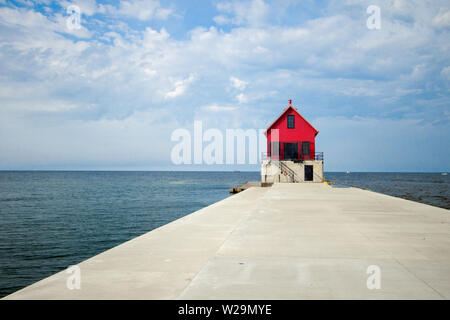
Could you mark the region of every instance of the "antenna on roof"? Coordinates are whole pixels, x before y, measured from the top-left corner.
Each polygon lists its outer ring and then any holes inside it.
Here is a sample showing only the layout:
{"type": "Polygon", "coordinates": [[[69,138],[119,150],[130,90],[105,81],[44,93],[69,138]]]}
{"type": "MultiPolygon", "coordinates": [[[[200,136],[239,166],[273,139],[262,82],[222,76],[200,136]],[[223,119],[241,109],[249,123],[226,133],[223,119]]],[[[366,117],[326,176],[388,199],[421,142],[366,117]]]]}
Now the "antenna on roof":
{"type": "Polygon", "coordinates": [[[289,99],[289,106],[292,106],[292,101],[293,100],[289,99]]]}

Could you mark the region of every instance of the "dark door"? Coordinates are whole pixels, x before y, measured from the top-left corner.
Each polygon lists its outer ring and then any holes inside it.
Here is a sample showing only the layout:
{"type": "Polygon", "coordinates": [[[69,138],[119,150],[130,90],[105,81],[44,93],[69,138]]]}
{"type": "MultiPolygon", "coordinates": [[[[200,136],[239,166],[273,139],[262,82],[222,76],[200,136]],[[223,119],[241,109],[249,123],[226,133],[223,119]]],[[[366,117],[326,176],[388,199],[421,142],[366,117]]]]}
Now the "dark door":
{"type": "Polygon", "coordinates": [[[305,165],[305,181],[313,181],[313,165],[305,165]]]}
{"type": "Polygon", "coordinates": [[[287,160],[298,159],[298,143],[284,143],[284,159],[287,160]]]}

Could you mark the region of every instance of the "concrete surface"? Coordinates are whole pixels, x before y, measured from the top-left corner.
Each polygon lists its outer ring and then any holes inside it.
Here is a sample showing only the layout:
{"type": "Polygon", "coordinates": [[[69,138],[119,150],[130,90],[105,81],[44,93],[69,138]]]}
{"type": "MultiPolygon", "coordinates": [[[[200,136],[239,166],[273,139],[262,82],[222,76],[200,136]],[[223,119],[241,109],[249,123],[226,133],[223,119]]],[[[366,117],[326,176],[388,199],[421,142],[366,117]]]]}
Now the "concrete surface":
{"type": "Polygon", "coordinates": [[[307,165],[313,166],[313,181],[306,181],[307,182],[322,183],[324,180],[323,160],[303,160],[303,162],[296,162],[288,160],[275,160],[272,159],[268,160],[263,160],[261,164],[261,182],[266,183],[287,183],[298,182],[305,183],[305,167],[307,165]],[[281,163],[288,168],[295,174],[292,176],[288,173],[284,175],[280,166],[280,162],[281,163]]]}
{"type": "Polygon", "coordinates": [[[251,188],[125,243],[78,264],[81,269],[81,290],[68,290],[66,284],[69,274],[63,271],[6,297],[6,299],[450,299],[450,215],[448,210],[355,188],[333,188],[324,184],[276,184],[269,188],[251,188]],[[377,265],[381,272],[381,289],[368,290],[366,283],[368,278],[367,267],[377,265]]]}
{"type": "Polygon", "coordinates": [[[229,189],[229,193],[235,194],[236,193],[242,192],[253,187],[259,187],[263,186],[261,182],[247,182],[249,181],[245,182],[245,183],[229,189]]]}

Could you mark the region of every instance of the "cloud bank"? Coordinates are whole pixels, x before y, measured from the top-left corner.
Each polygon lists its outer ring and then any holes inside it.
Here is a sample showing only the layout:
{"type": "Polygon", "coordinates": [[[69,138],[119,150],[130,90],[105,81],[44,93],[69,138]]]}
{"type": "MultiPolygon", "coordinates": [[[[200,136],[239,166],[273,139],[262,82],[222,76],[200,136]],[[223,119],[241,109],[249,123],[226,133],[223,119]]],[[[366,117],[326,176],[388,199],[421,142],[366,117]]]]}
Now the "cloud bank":
{"type": "Polygon", "coordinates": [[[300,111],[320,132],[317,138],[317,150],[325,152],[326,170],[396,171],[449,171],[450,142],[449,55],[450,8],[447,1],[378,1],[382,21],[380,30],[369,30],[366,26],[368,1],[327,1],[317,4],[312,1],[212,1],[201,10],[182,2],[128,0],[111,2],[81,0],[60,2],[46,1],[3,1],[0,7],[0,169],[55,168],[170,168],[171,131],[180,127],[191,128],[194,120],[202,120],[207,128],[264,128],[275,119],[291,98],[300,111]],[[69,30],[66,25],[68,5],[78,5],[82,12],[80,30],[69,30]]]}

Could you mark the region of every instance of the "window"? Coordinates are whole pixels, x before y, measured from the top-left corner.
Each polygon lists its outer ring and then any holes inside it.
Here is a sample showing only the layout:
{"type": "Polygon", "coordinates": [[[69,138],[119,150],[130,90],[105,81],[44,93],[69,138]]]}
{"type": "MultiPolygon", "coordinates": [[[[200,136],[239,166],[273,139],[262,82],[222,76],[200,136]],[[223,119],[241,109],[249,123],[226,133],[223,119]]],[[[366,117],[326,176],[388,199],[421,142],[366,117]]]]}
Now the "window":
{"type": "Polygon", "coordinates": [[[270,155],[271,156],[279,156],[279,152],[280,148],[279,142],[271,142],[270,155]]]}
{"type": "Polygon", "coordinates": [[[295,119],[294,115],[288,115],[287,118],[287,128],[291,129],[294,128],[295,128],[295,119]]]}
{"type": "Polygon", "coordinates": [[[310,153],[310,143],[309,141],[306,141],[302,142],[302,154],[305,155],[309,155],[310,153]]]}

